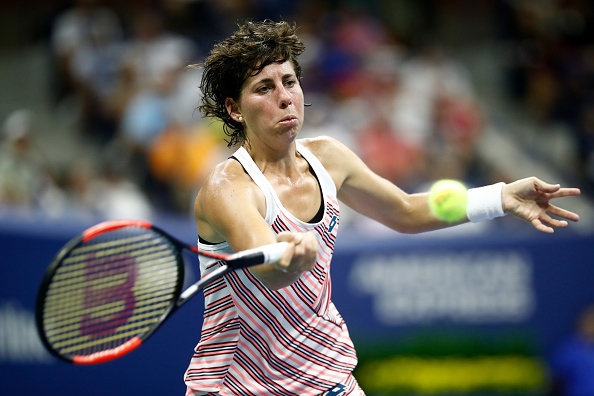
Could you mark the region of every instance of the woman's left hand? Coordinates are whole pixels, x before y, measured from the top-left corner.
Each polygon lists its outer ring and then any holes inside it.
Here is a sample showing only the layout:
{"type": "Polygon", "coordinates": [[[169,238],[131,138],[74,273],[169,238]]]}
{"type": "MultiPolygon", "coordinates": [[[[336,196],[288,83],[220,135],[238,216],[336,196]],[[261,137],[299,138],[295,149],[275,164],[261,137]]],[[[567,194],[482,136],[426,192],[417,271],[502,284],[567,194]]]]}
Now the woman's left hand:
{"type": "Polygon", "coordinates": [[[538,230],[547,233],[554,233],[554,228],[562,228],[568,225],[567,221],[554,218],[551,215],[576,222],[579,220],[579,216],[571,211],[558,207],[550,203],[551,199],[578,195],[582,192],[577,188],[563,188],[558,184],[548,184],[535,177],[523,179],[504,185],[502,192],[502,203],[504,211],[529,222],[538,230]]]}

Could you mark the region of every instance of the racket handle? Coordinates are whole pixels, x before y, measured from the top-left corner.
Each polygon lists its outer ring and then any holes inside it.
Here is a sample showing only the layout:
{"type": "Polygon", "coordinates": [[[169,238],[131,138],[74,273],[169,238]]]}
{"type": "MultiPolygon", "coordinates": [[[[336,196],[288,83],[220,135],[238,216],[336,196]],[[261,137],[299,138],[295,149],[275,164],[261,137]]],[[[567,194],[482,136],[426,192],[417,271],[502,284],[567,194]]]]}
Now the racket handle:
{"type": "Polygon", "coordinates": [[[257,264],[265,264],[277,262],[282,256],[288,246],[288,242],[277,242],[277,243],[265,245],[255,248],[244,250],[234,254],[232,259],[243,259],[255,257],[259,257],[257,264]],[[262,255],[264,256],[262,259],[262,255]]]}
{"type": "Polygon", "coordinates": [[[279,242],[274,244],[266,245],[260,247],[265,257],[264,263],[272,263],[276,262],[280,260],[285,251],[288,246],[288,242],[279,242]]]}
{"type": "Polygon", "coordinates": [[[180,296],[177,302],[177,307],[179,307],[214,280],[235,269],[247,267],[252,265],[272,263],[279,261],[288,246],[288,242],[280,242],[272,244],[266,245],[256,248],[245,250],[234,254],[233,259],[241,259],[243,264],[234,266],[230,264],[221,266],[202,278],[196,283],[185,290],[180,296]]]}

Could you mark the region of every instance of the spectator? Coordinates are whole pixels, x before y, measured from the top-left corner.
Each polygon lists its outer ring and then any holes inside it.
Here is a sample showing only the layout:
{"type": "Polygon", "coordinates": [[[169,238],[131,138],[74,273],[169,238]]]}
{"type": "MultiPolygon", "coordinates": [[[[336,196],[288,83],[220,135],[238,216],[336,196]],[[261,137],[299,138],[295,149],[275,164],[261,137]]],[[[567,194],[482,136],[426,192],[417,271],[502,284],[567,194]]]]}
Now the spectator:
{"type": "Polygon", "coordinates": [[[30,110],[20,109],[10,114],[6,119],[2,128],[2,141],[0,141],[0,205],[7,206],[17,209],[28,210],[40,206],[44,194],[55,187],[49,173],[44,168],[40,153],[34,150],[31,133],[33,126],[33,114],[30,110]]]}
{"type": "Polygon", "coordinates": [[[580,313],[576,324],[575,333],[570,336],[560,344],[558,348],[553,355],[550,363],[551,373],[553,381],[553,394],[567,396],[589,396],[594,394],[594,305],[589,305],[580,313]]]}
{"type": "Polygon", "coordinates": [[[82,131],[87,135],[102,142],[109,141],[115,133],[116,122],[113,111],[109,106],[109,99],[117,83],[118,74],[117,70],[123,37],[122,26],[116,13],[112,10],[102,6],[100,0],[77,0],[74,6],[60,14],[53,25],[51,42],[56,71],[56,99],[74,98],[80,111],[78,118],[82,131]]]}
{"type": "Polygon", "coordinates": [[[114,99],[119,107],[118,111],[121,115],[118,144],[127,159],[126,168],[130,171],[130,175],[151,198],[152,203],[159,209],[174,210],[176,206],[171,184],[175,181],[168,180],[164,182],[156,178],[150,168],[149,152],[157,139],[170,128],[186,128],[196,121],[192,119],[194,106],[189,107],[198,97],[196,74],[184,70],[197,54],[196,48],[190,40],[184,36],[176,34],[167,28],[165,15],[154,9],[146,9],[137,14],[133,21],[132,37],[125,44],[121,68],[123,74],[122,83],[114,99]]]}

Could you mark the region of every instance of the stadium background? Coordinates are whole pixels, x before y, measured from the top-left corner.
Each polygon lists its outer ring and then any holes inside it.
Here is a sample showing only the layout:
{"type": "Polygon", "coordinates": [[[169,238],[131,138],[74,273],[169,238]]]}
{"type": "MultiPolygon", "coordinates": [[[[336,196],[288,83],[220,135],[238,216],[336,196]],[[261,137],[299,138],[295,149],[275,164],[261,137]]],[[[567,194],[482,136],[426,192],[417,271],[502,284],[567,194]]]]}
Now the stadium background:
{"type": "Polygon", "coordinates": [[[271,18],[297,22],[308,49],[302,59],[307,109],[303,136],[325,134],[339,138],[360,154],[376,171],[408,191],[424,190],[431,181],[443,177],[463,179],[470,186],[531,176],[583,188],[583,196],[559,203],[580,214],[582,221],[551,236],[536,234],[529,225],[510,218],[420,236],[399,235],[346,210],[333,265],[333,299],[347,321],[361,358],[357,376],[369,395],[414,394],[550,394],[554,391],[551,358],[575,327],[576,316],[594,300],[590,279],[594,279],[593,254],[594,106],[590,90],[594,81],[593,6],[587,1],[568,0],[326,1],[225,0],[73,1],[0,1],[0,384],[3,394],[18,395],[33,391],[51,395],[132,394],[163,395],[183,392],[182,375],[199,335],[202,299],[196,298],[140,350],[116,362],[94,367],[70,367],[45,354],[34,331],[34,296],[47,264],[65,241],[86,227],[104,219],[131,217],[149,219],[191,244],[197,239],[191,213],[192,199],[204,175],[201,171],[228,154],[219,125],[201,119],[196,110],[200,69],[185,70],[185,65],[200,63],[213,43],[231,33],[239,20],[271,18]]]}

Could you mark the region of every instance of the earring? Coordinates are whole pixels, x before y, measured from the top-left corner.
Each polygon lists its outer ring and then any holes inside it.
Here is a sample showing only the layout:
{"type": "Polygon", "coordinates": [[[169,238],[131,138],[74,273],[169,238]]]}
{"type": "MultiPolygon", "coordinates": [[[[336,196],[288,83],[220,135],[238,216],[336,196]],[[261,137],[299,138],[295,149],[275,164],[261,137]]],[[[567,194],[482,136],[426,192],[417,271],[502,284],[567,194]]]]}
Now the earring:
{"type": "Polygon", "coordinates": [[[243,117],[241,116],[238,117],[239,122],[242,122],[243,121],[243,117]]]}

